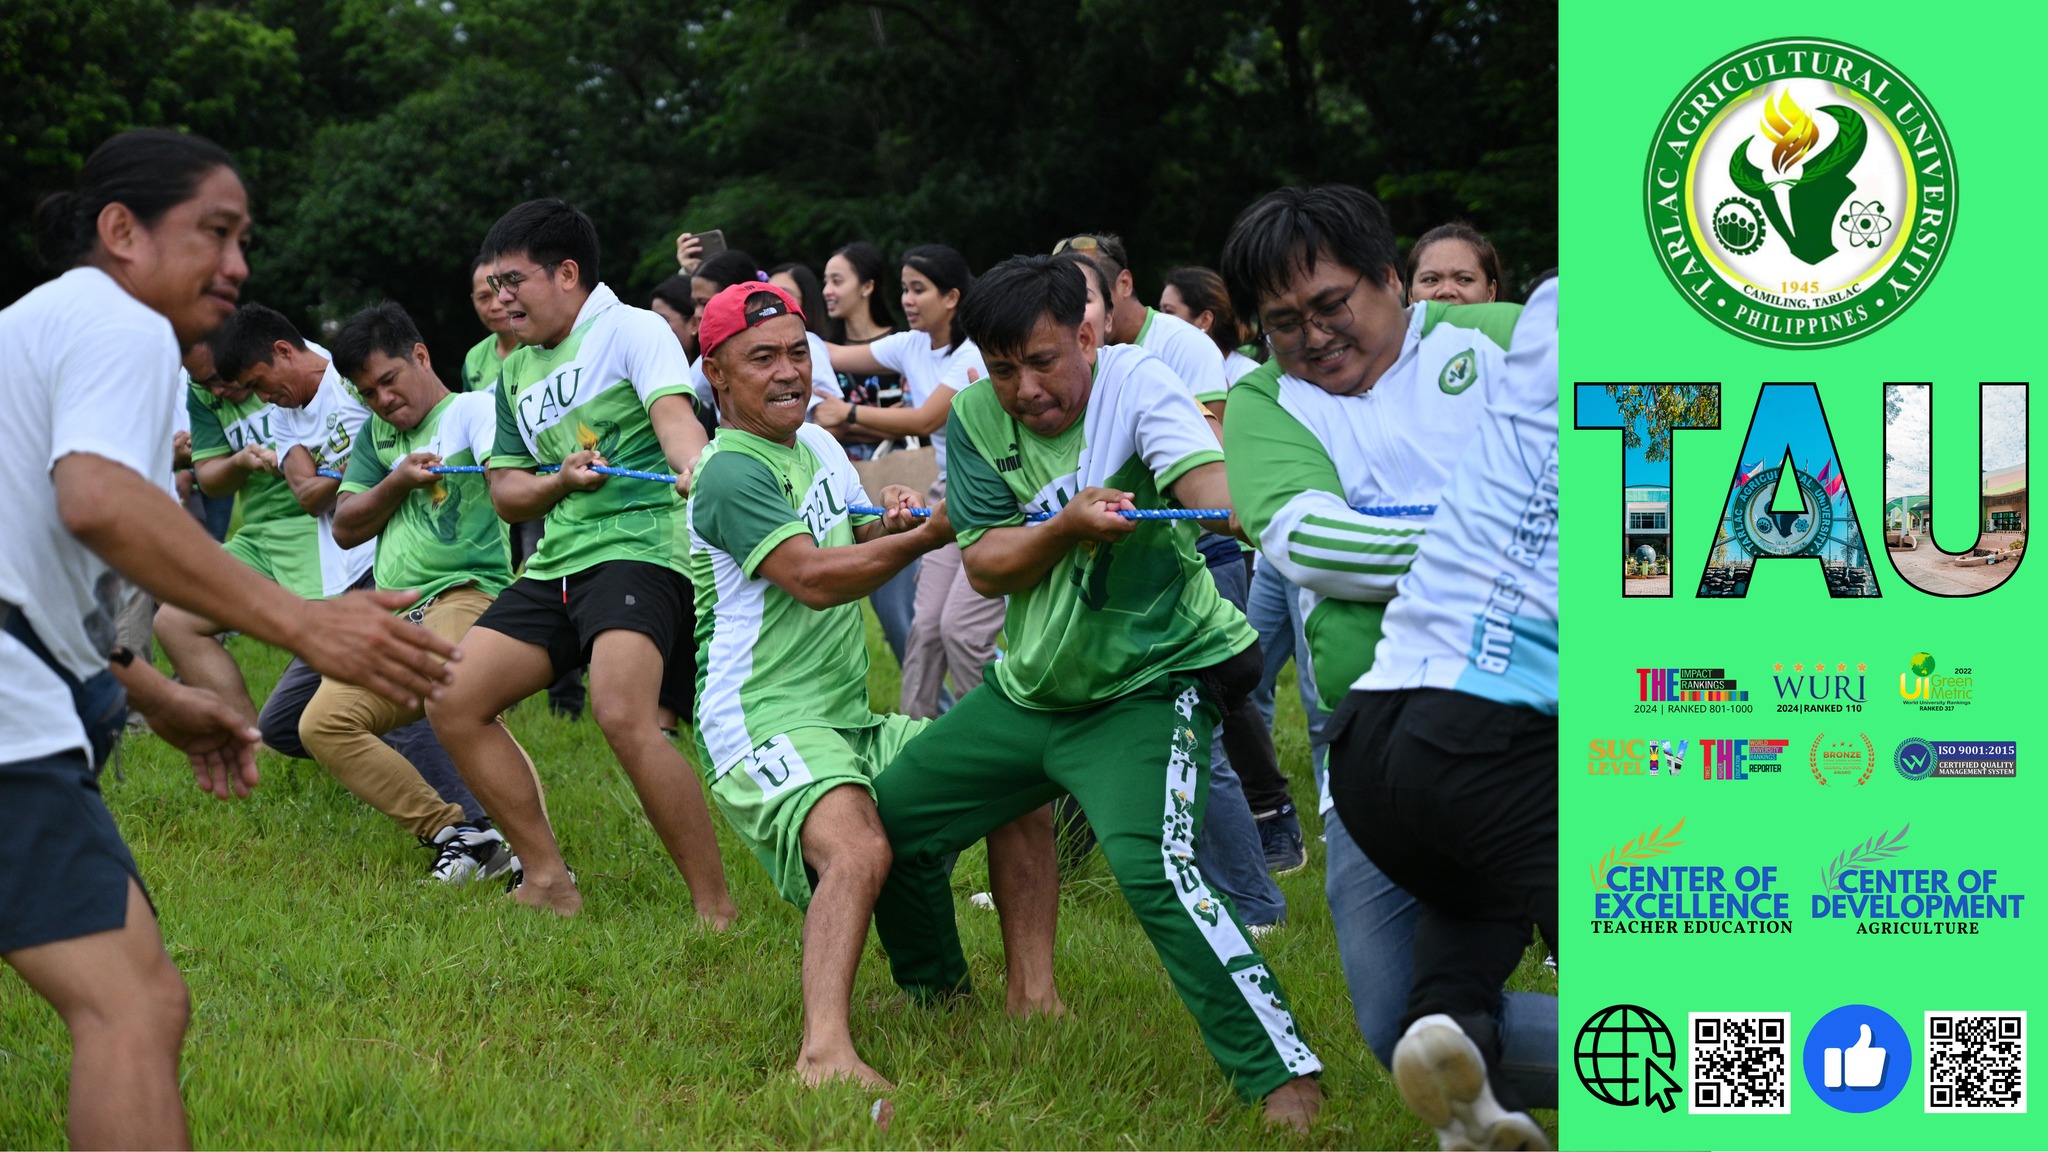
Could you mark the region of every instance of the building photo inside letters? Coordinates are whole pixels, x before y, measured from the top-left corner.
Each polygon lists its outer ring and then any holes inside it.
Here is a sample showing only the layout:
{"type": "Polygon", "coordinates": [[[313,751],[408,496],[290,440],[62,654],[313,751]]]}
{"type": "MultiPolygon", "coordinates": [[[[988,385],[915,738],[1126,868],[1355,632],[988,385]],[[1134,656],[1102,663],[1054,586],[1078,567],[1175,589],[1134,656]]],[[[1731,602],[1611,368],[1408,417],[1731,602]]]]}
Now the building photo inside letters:
{"type": "MultiPolygon", "coordinates": [[[[0,63],[0,388],[11,449],[0,459],[0,806],[12,815],[0,887],[0,1143],[10,1147],[1070,1147],[1551,1149],[1560,1145],[1557,892],[1559,652],[1558,11],[1512,0],[1315,0],[1273,5],[1037,0],[1001,5],[313,0],[9,0],[0,63]]],[[[1664,582],[1692,542],[1646,506],[1624,577],[1664,582]]]]}

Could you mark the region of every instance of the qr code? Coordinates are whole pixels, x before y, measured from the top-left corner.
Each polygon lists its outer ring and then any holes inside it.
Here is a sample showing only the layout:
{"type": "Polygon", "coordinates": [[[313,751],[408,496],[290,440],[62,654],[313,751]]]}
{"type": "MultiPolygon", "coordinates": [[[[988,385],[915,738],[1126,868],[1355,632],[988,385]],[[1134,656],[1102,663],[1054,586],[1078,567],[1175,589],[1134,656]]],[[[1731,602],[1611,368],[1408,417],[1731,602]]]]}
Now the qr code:
{"type": "Polygon", "coordinates": [[[2025,1114],[2026,1056],[2026,1012],[1926,1012],[1925,1056],[1926,1112],[2025,1114]]]}
{"type": "Polygon", "coordinates": [[[1689,1114],[1783,1114],[1789,1112],[1789,1013],[1690,1013],[1689,1114]]]}

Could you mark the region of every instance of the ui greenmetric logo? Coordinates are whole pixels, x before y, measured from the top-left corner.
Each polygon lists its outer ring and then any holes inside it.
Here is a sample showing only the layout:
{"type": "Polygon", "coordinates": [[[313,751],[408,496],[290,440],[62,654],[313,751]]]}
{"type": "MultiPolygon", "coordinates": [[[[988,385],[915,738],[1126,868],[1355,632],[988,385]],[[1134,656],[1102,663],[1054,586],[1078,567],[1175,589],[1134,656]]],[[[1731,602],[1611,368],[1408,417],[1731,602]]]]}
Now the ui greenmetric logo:
{"type": "Polygon", "coordinates": [[[1906,77],[1880,58],[1852,45],[1818,38],[1789,38],[1754,44],[1712,63],[1684,87],[1660,121],[1645,169],[1645,208],[1650,237],[1664,271],[1691,306],[1719,326],[1746,339],[1781,348],[1823,348],[1869,335],[1905,310],[1925,292],[1948,249],[1957,211],[1957,179],[1948,137],[1925,97],[1906,77]]]}

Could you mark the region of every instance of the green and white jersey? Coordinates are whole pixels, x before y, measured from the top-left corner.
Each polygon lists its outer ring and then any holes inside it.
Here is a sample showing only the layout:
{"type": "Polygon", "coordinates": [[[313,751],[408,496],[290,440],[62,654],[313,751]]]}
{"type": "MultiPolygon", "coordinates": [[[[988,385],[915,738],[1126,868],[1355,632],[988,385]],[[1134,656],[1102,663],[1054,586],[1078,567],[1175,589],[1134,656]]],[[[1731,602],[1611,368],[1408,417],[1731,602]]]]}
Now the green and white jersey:
{"type": "Polygon", "coordinates": [[[498,379],[505,359],[497,353],[497,334],[489,334],[466,354],[462,371],[462,389],[467,392],[482,392],[490,389],[498,379]]]}
{"type": "Polygon", "coordinates": [[[1224,373],[1227,383],[1233,387],[1246,375],[1256,370],[1262,365],[1242,350],[1233,350],[1224,357],[1224,373]]]}
{"type": "MultiPolygon", "coordinates": [[[[307,349],[328,360],[318,391],[304,407],[292,408],[269,404],[253,394],[240,404],[229,404],[198,388],[188,390],[195,462],[230,455],[253,442],[271,447],[281,464],[295,446],[306,449],[316,469],[344,471],[369,413],[351,384],[339,376],[326,349],[308,341],[307,349]]],[[[261,552],[269,559],[269,572],[292,575],[280,582],[306,599],[333,596],[347,590],[369,571],[374,561],[374,542],[343,550],[332,536],[332,511],[311,517],[300,507],[283,477],[259,473],[248,475],[242,488],[242,549],[261,552]]]]}
{"type": "MultiPolygon", "coordinates": [[[[260,443],[277,452],[279,445],[270,420],[277,407],[253,393],[238,404],[218,398],[203,387],[189,385],[186,399],[192,438],[192,457],[195,463],[232,455],[252,443],[260,443]]],[[[243,529],[292,517],[307,517],[281,476],[258,472],[247,476],[240,490],[243,529]]]]}
{"type": "Polygon", "coordinates": [[[1450,305],[1432,301],[1410,308],[1409,324],[1399,357],[1367,392],[1341,397],[1281,372],[1277,359],[1244,376],[1231,391],[1225,417],[1233,507],[1259,547],[1261,558],[1301,588],[1311,671],[1325,705],[1333,705],[1370,666],[1385,608],[1429,528],[1425,519],[1362,515],[1354,508],[1435,504],[1460,453],[1478,428],[1503,374],[1506,351],[1521,306],[1509,304],[1450,305]]]}
{"type": "Polygon", "coordinates": [[[1225,400],[1230,385],[1215,343],[1197,327],[1173,315],[1147,307],[1145,321],[1134,343],[1161,359],[1184,382],[1189,393],[1200,403],[1225,400]]]}
{"type": "MultiPolygon", "coordinates": [[[[1080,709],[1111,700],[1169,673],[1214,665],[1257,641],[1241,613],[1221,598],[1195,545],[1195,522],[1153,521],[1113,545],[1080,544],[1035,587],[1010,595],[1005,627],[1011,648],[993,671],[1004,694],[1021,706],[1047,710],[1080,709]]],[[[1166,490],[1189,470],[1224,458],[1203,416],[1165,363],[1136,346],[1122,344],[1099,350],[1085,414],[1057,437],[1041,438],[1004,412],[993,387],[969,388],[955,398],[949,422],[953,448],[947,507],[962,549],[969,549],[990,529],[1023,524],[1026,513],[1055,512],[1083,488],[1096,485],[1133,492],[1138,507],[1163,507],[1166,490]]]]}
{"type": "Polygon", "coordinates": [[[877,518],[848,513],[849,506],[870,504],[851,461],[828,431],[808,422],[797,429],[795,446],[786,446],[731,427],[720,428],[701,461],[687,509],[690,552],[687,573],[695,589],[698,684],[695,723],[703,763],[716,781],[755,748],[802,726],[855,729],[882,723],[869,707],[866,680],[868,666],[861,612],[857,601],[821,611],[809,608],[758,573],[760,564],[779,544],[805,533],[821,548],[855,544],[854,527],[877,518]]]}
{"type": "MultiPolygon", "coordinates": [[[[452,587],[470,584],[495,597],[512,579],[506,526],[491,504],[487,478],[481,474],[448,474],[431,487],[412,490],[393,513],[375,542],[375,579],[380,589],[418,589],[422,602],[452,587]]],[[[483,392],[447,395],[416,427],[402,432],[373,413],[364,438],[353,453],[340,492],[364,493],[385,479],[395,464],[415,452],[434,452],[449,466],[475,466],[489,461],[496,435],[496,398],[483,392]]]]}
{"type": "MultiPolygon", "coordinates": [[[[568,337],[554,347],[522,346],[506,357],[496,394],[497,432],[490,467],[528,469],[557,464],[577,450],[597,450],[613,467],[672,473],[647,410],[656,400],[673,395],[690,397],[689,373],[681,345],[660,315],[623,304],[609,287],[600,283],[585,302],[568,337]]],[[[548,512],[542,544],[526,565],[525,576],[543,579],[564,578],[610,560],[641,561],[684,571],[688,547],[683,503],[671,485],[614,478],[594,491],[569,493],[548,512]]]]}

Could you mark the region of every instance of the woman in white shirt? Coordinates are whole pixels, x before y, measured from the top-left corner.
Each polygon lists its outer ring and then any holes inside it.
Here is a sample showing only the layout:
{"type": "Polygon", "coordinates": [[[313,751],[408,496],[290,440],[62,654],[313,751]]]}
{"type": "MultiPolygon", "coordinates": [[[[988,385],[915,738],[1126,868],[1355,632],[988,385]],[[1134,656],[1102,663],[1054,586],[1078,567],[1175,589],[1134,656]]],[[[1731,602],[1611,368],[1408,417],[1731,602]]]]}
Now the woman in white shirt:
{"type": "MultiPolygon", "coordinates": [[[[956,312],[974,277],[964,258],[951,247],[933,244],[911,248],[902,256],[902,307],[910,328],[863,345],[833,345],[830,354],[835,371],[856,374],[895,372],[903,381],[903,403],[893,408],[877,408],[830,398],[819,401],[812,418],[827,427],[851,423],[889,437],[916,436],[928,439],[936,450],[938,477],[928,493],[934,503],[944,496],[946,477],[945,427],[955,392],[980,382],[987,374],[978,349],[957,331],[956,312]]],[[[956,544],[922,557],[912,623],[903,658],[903,682],[899,711],[913,717],[936,716],[941,688],[949,673],[956,698],[980,683],[983,668],[993,656],[1005,609],[1004,600],[979,596],[968,583],[956,544]]]]}

